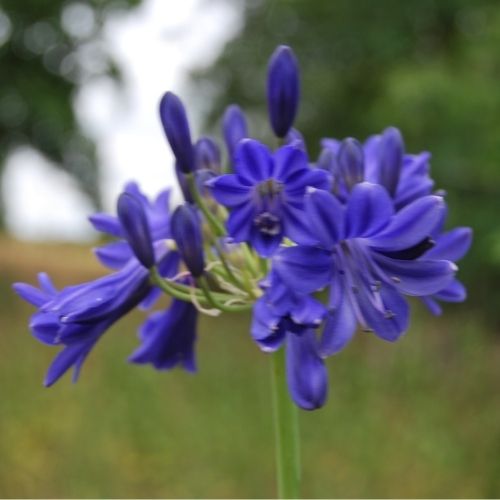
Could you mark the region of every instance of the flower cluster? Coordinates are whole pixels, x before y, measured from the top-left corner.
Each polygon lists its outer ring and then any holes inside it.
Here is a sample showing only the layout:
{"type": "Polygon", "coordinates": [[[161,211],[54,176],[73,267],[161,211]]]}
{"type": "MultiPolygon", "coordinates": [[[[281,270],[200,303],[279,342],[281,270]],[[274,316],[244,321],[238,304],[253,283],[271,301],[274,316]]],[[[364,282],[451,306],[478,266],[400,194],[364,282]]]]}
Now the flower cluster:
{"type": "Polygon", "coordinates": [[[197,313],[216,315],[222,312],[254,311],[250,332],[255,342],[265,353],[285,349],[287,378],[291,397],[299,407],[310,410],[321,407],[327,399],[328,384],[325,359],[343,349],[359,329],[393,342],[408,330],[410,313],[407,296],[418,297],[435,315],[441,312],[440,302],[463,302],[466,290],[456,278],[456,262],[466,254],[471,242],[471,230],[463,227],[445,231],[447,208],[443,192],[435,191],[429,172],[430,153],[408,154],[400,131],[392,126],[362,143],[354,139],[323,139],[318,160],[312,163],[303,137],[293,126],[298,110],[300,85],[297,61],[290,47],[278,47],[269,61],[267,88],[269,120],[276,142],[274,149],[250,137],[246,118],[239,106],[230,105],[223,116],[222,129],[227,161],[215,139],[205,136],[193,143],[185,109],[179,97],[168,91],[160,101],[160,119],[176,160],[174,166],[185,201],[170,214],[168,189],[150,202],[134,182],[127,185],[117,202],[117,217],[100,213],[89,218],[96,229],[117,239],[95,250],[95,255],[112,273],[94,281],[57,290],[46,274],[39,274],[39,287],[18,283],[13,286],[20,296],[38,308],[29,324],[34,337],[45,344],[62,346],[49,369],[44,383],[51,385],[72,367],[75,381],[84,361],[104,331],[133,308],[150,309],[163,292],[173,298],[168,309],[152,312],[140,329],[140,345],[128,360],[164,371],[179,365],[190,372],[196,370],[195,351],[197,313]]]}

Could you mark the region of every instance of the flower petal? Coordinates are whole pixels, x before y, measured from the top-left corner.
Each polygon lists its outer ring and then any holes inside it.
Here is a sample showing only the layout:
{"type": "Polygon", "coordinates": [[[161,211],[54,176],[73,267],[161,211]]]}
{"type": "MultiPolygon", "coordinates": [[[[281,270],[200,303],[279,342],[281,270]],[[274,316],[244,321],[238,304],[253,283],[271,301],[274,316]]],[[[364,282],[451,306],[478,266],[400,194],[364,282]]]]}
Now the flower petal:
{"type": "Polygon", "coordinates": [[[438,224],[442,214],[445,209],[445,204],[441,196],[427,196],[417,200],[399,211],[391,220],[382,232],[373,237],[367,239],[368,244],[377,249],[390,251],[403,250],[411,247],[423,240],[431,234],[436,224],[438,224]]]}
{"type": "Polygon", "coordinates": [[[308,169],[308,160],[305,152],[293,146],[282,146],[274,154],[274,159],[272,175],[276,180],[285,181],[298,172],[305,171],[308,169]]]}
{"type": "Polygon", "coordinates": [[[443,260],[399,260],[384,256],[376,252],[372,252],[373,259],[377,264],[386,276],[401,293],[414,296],[420,296],[431,295],[438,292],[447,286],[453,279],[457,268],[451,261],[443,260]]]}
{"type": "Polygon", "coordinates": [[[244,139],[238,143],[236,151],[236,158],[235,173],[250,184],[254,184],[270,178],[272,169],[272,158],[271,151],[264,144],[252,139],[244,139]]]}
{"type": "Polygon", "coordinates": [[[111,269],[121,269],[133,256],[132,249],[126,241],[119,241],[115,242],[112,242],[100,247],[94,248],[93,251],[96,256],[102,264],[111,269]]]}
{"type": "Polygon", "coordinates": [[[117,217],[104,213],[97,213],[89,216],[89,220],[96,230],[120,238],[124,237],[124,232],[119,221],[117,217]]]}
{"type": "Polygon", "coordinates": [[[361,287],[357,296],[360,312],[368,327],[373,330],[378,337],[391,342],[396,341],[407,329],[409,325],[409,307],[407,302],[395,288],[383,285],[380,291],[380,296],[384,309],[383,311],[375,307],[371,293],[368,288],[361,287]]]}
{"type": "Polygon", "coordinates": [[[313,329],[308,329],[299,335],[291,333],[287,334],[286,351],[286,366],[287,380],[290,393],[295,403],[304,410],[312,410],[320,408],[325,404],[328,393],[328,375],[326,367],[322,358],[318,355],[317,348],[317,342],[313,329]]]}
{"type": "Polygon", "coordinates": [[[461,282],[455,279],[448,285],[433,296],[436,299],[448,302],[462,302],[466,300],[467,294],[466,288],[464,286],[461,282]]]}
{"type": "Polygon", "coordinates": [[[331,253],[322,249],[311,247],[296,246],[281,249],[273,258],[273,268],[278,274],[281,279],[296,293],[312,293],[326,286],[330,281],[333,271],[333,261],[331,253]]]}
{"type": "Polygon", "coordinates": [[[308,220],[314,235],[325,249],[332,249],[335,244],[344,237],[344,209],[338,200],[330,193],[324,190],[310,189],[305,198],[305,204],[308,220]]]}
{"type": "Polygon", "coordinates": [[[212,195],[218,202],[227,207],[233,207],[244,203],[249,202],[251,194],[251,186],[247,185],[241,183],[239,176],[231,174],[228,174],[213,178],[206,182],[206,186],[210,189],[212,195]]]}
{"type": "Polygon", "coordinates": [[[356,184],[353,188],[346,207],[346,238],[365,237],[372,236],[381,230],[387,225],[394,213],[393,203],[385,188],[379,185],[366,182],[356,184]]]}
{"type": "Polygon", "coordinates": [[[468,251],[472,242],[472,229],[465,227],[458,227],[441,235],[437,238],[436,245],[425,254],[425,258],[434,259],[439,259],[457,261],[461,259],[468,251]]]}
{"type": "Polygon", "coordinates": [[[340,351],[352,338],[356,331],[357,323],[356,317],[348,296],[343,287],[343,282],[338,278],[333,280],[330,290],[329,305],[329,309],[320,343],[319,349],[320,355],[324,357],[333,355],[340,351]]]}
{"type": "Polygon", "coordinates": [[[226,225],[229,235],[237,242],[249,241],[254,217],[254,208],[252,204],[242,204],[232,210],[226,223],[226,225]]]}

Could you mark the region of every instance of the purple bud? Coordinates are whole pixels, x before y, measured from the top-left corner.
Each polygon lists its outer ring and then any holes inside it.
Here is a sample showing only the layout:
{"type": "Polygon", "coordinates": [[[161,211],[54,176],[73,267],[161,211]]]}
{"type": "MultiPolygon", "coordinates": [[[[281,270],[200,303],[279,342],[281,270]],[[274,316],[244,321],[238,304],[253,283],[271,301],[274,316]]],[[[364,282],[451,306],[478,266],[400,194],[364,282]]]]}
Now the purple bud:
{"type": "Polygon", "coordinates": [[[171,219],[171,232],[183,261],[193,277],[198,277],[202,275],[204,271],[204,261],[203,242],[200,221],[198,214],[194,208],[187,204],[179,206],[174,212],[171,219]]]}
{"type": "Polygon", "coordinates": [[[227,107],[223,117],[222,126],[222,130],[229,156],[233,162],[237,144],[243,139],[248,137],[248,130],[246,118],[239,106],[233,104],[227,107]]]}
{"type": "Polygon", "coordinates": [[[149,225],[143,205],[136,197],[129,193],[123,193],[118,197],[117,208],[118,217],[125,234],[125,237],[134,254],[142,265],[148,269],[155,265],[155,260],[149,225]]]}
{"type": "Polygon", "coordinates": [[[185,173],[189,173],[193,171],[195,167],[193,146],[192,146],[190,130],[184,106],[179,98],[171,92],[166,92],[160,102],[160,116],[166,136],[179,165],[180,170],[185,173]]]}
{"type": "Polygon", "coordinates": [[[380,170],[380,178],[379,182],[388,190],[392,197],[395,195],[398,184],[403,161],[404,151],[404,143],[400,131],[394,127],[388,127],[382,134],[380,148],[379,166],[380,170]]]}
{"type": "Polygon", "coordinates": [[[364,179],[364,153],[361,145],[355,138],[347,138],[342,141],[338,154],[338,163],[341,175],[346,185],[350,190],[356,184],[362,182],[364,179]]]}
{"type": "Polygon", "coordinates": [[[269,62],[268,68],[267,91],[268,107],[270,122],[275,134],[280,138],[285,137],[292,126],[297,112],[300,90],[298,64],[295,55],[289,46],[279,46],[274,52],[269,62]]]}
{"type": "Polygon", "coordinates": [[[195,151],[196,168],[199,170],[203,169],[207,169],[220,174],[221,168],[221,156],[219,147],[213,139],[209,137],[201,137],[196,143],[194,147],[195,151]]]}

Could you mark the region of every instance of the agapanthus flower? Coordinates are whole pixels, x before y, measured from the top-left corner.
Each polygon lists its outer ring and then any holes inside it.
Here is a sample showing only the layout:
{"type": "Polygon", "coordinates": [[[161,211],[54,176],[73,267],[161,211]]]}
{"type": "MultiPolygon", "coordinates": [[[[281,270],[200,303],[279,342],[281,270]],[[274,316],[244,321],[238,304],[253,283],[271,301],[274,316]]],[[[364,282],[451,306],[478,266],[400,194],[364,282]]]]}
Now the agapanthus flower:
{"type": "MultiPolygon", "coordinates": [[[[30,324],[33,335],[39,340],[50,345],[64,345],[63,350],[56,356],[47,373],[44,384],[49,386],[56,382],[69,368],[74,367],[73,381],[77,380],[82,364],[97,341],[115,322],[144,300],[151,291],[148,272],[137,260],[131,259],[121,270],[93,281],[70,287],[57,291],[46,274],[40,276],[40,290],[26,284],[19,283],[14,285],[16,292],[24,299],[40,309],[33,315],[30,324]]],[[[178,262],[171,262],[176,266],[178,262]]]]}
{"type": "Polygon", "coordinates": [[[311,190],[306,196],[306,210],[309,222],[320,243],[318,246],[296,246],[283,249],[274,257],[274,268],[286,284],[294,290],[309,294],[329,285],[329,313],[323,333],[321,350],[324,355],[330,355],[338,351],[350,340],[358,324],[386,340],[394,341],[407,330],[409,318],[408,304],[403,295],[428,296],[442,290],[452,281],[457,268],[452,261],[420,257],[429,248],[428,239],[441,220],[445,205],[441,197],[431,195],[419,199],[395,213],[393,202],[386,189],[380,185],[364,182],[354,187],[345,207],[329,191],[311,190]]]}
{"type": "Polygon", "coordinates": [[[290,395],[297,405],[306,410],[312,410],[323,406],[326,401],[328,390],[327,371],[323,359],[320,355],[318,340],[315,333],[327,311],[320,302],[306,294],[298,294],[286,286],[278,274],[272,272],[263,285],[266,290],[265,294],[255,303],[253,310],[253,318],[251,328],[252,337],[263,351],[272,352],[285,346],[286,352],[287,379],[290,395]]]}
{"type": "Polygon", "coordinates": [[[310,235],[303,211],[303,197],[308,186],[327,189],[330,177],[323,170],[309,168],[307,157],[302,150],[292,146],[283,146],[273,153],[264,145],[254,140],[247,139],[240,142],[236,154],[235,173],[220,176],[209,182],[213,197],[224,206],[231,208],[231,213],[227,222],[227,228],[230,236],[237,242],[250,242],[260,256],[268,257],[274,253],[285,236],[299,243],[309,243],[313,241],[310,235]]]}

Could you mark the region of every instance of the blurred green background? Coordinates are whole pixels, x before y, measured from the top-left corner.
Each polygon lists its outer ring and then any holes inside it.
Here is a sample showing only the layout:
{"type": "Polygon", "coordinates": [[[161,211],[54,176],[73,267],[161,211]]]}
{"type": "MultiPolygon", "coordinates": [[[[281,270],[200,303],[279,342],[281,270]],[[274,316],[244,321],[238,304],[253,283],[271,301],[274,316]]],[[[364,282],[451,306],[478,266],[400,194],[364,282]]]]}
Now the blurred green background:
{"type": "MultiPolygon", "coordinates": [[[[329,361],[331,387],[329,404],[318,412],[301,414],[305,497],[500,497],[500,286],[500,187],[500,3],[458,0],[263,1],[249,0],[242,4],[245,21],[240,34],[226,47],[214,65],[192,74],[192,85],[212,100],[204,105],[206,128],[216,130],[223,105],[237,101],[248,111],[255,136],[266,136],[264,83],[267,58],[278,43],[292,44],[302,66],[303,96],[297,127],[305,134],[312,157],[316,158],[320,137],[366,136],[394,124],[402,129],[409,152],[430,150],[436,186],[447,190],[451,225],[471,225],[476,233],[473,248],[459,268],[471,296],[466,304],[446,306],[443,318],[432,318],[416,303],[411,332],[394,346],[361,333],[347,349],[329,361]]],[[[202,320],[198,349],[200,373],[194,377],[179,371],[158,374],[146,367],[132,367],[123,362],[137,344],[135,332],[143,316],[138,312],[106,334],[85,365],[80,382],[75,387],[65,379],[47,391],[40,384],[54,351],[31,340],[26,325],[31,309],[10,292],[11,281],[32,281],[38,269],[50,272],[60,286],[102,274],[85,245],[16,242],[6,234],[0,239],[0,391],[0,497],[268,497],[274,495],[274,456],[268,359],[251,342],[242,317],[202,320]]],[[[69,99],[81,81],[56,64],[56,70],[45,64],[49,50],[71,51],[99,34],[99,22],[86,39],[65,36],[60,24],[62,10],[69,2],[3,2],[0,11],[10,19],[10,35],[0,46],[0,164],[18,144],[31,144],[76,178],[95,205],[99,206],[98,166],[91,143],[79,128],[69,99]],[[26,41],[35,26],[51,26],[51,44],[30,52],[26,41]]],[[[93,7],[97,20],[114,9],[133,8],[137,2],[77,2],[93,7]]],[[[120,70],[111,59],[101,70],[119,79],[120,70]]]]}

